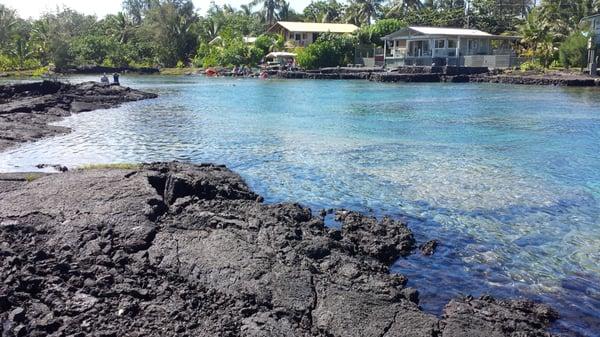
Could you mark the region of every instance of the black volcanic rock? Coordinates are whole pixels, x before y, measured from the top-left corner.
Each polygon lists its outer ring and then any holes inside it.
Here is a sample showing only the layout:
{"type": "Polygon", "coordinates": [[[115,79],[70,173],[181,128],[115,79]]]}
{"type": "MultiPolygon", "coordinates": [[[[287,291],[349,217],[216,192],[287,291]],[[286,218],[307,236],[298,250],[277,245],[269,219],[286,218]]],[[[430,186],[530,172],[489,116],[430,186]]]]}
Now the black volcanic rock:
{"type": "Polygon", "coordinates": [[[415,244],[411,232],[404,224],[390,219],[381,221],[352,212],[339,213],[344,229],[339,231],[326,228],[321,218],[313,217],[310,210],[296,204],[263,204],[238,175],[221,166],[172,163],[154,163],[130,170],[78,170],[42,176],[34,180],[22,179],[20,174],[0,175],[0,330],[2,336],[386,336],[487,336],[546,336],[545,327],[555,317],[549,307],[524,301],[498,301],[490,298],[453,300],[447,307],[442,319],[421,311],[418,305],[418,291],[405,287],[406,277],[389,273],[388,265],[394,255],[408,254],[415,244]]]}
{"type": "Polygon", "coordinates": [[[434,254],[436,250],[439,243],[438,241],[434,239],[427,242],[419,246],[419,248],[422,254],[426,256],[430,256],[434,254]]]}
{"type": "Polygon", "coordinates": [[[73,85],[59,82],[43,81],[44,82],[29,83],[0,86],[0,151],[17,144],[40,139],[46,137],[69,132],[68,128],[48,125],[74,113],[90,111],[115,107],[125,102],[134,101],[158,97],[154,94],[147,93],[124,87],[93,82],[89,82],[73,85]]]}

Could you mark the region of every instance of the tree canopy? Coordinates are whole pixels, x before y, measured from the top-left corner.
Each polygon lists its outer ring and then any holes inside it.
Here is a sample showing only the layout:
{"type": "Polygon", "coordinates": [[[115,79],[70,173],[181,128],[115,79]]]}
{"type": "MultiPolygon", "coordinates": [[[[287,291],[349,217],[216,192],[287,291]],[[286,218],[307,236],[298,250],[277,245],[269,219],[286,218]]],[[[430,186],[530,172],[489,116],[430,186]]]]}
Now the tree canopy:
{"type": "MultiPolygon", "coordinates": [[[[600,0],[541,0],[536,3],[532,0],[479,0],[475,1],[451,0],[315,0],[300,12],[294,11],[286,0],[253,0],[237,9],[228,5],[220,6],[212,3],[204,13],[198,12],[191,0],[124,0],[121,12],[101,18],[82,14],[67,8],[46,13],[39,18],[24,20],[13,10],[0,3],[0,70],[28,69],[53,65],[60,69],[84,65],[127,66],[155,66],[172,67],[178,65],[229,65],[241,62],[252,65],[259,61],[266,51],[284,49],[282,38],[265,34],[268,28],[277,20],[341,23],[353,23],[361,27],[354,39],[355,43],[381,45],[381,37],[403,27],[411,25],[477,28],[495,34],[519,35],[523,37],[519,52],[545,65],[579,59],[576,55],[583,40],[581,18],[600,11],[600,0]],[[259,37],[259,43],[251,44],[243,39],[248,36],[259,37]],[[559,52],[563,43],[568,43],[563,52],[559,52]]],[[[576,62],[569,61],[565,66],[573,66],[576,62]]]]}

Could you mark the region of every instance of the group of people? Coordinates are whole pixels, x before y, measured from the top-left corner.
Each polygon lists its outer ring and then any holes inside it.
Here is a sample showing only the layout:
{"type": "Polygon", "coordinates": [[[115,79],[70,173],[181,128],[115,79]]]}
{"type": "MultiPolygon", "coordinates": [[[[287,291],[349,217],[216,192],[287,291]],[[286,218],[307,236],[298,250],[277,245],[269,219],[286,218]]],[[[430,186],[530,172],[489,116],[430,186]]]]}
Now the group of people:
{"type": "MultiPolygon", "coordinates": [[[[108,78],[106,73],[104,73],[100,80],[101,83],[110,84],[109,78],[108,78]]],[[[117,73],[114,73],[113,76],[113,84],[119,85],[120,84],[119,80],[119,76],[121,76],[117,73]]]]}

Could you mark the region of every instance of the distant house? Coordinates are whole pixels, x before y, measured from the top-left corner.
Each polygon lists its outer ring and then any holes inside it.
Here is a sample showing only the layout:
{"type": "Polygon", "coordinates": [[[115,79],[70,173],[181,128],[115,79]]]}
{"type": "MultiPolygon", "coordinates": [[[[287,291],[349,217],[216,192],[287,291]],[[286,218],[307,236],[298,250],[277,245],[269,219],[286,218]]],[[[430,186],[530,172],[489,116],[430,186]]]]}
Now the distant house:
{"type": "MultiPolygon", "coordinates": [[[[256,42],[257,38],[255,37],[244,36],[242,39],[245,44],[252,44],[256,42]]],[[[220,44],[222,41],[222,37],[220,36],[218,36],[213,39],[214,40],[209,41],[209,45],[220,44]]]]}
{"type": "Polygon", "coordinates": [[[592,34],[589,38],[590,38],[588,48],[588,62],[587,71],[591,74],[597,75],[598,58],[597,51],[600,47],[600,13],[594,15],[583,18],[581,22],[588,23],[592,34]]]}
{"type": "Polygon", "coordinates": [[[269,32],[283,35],[287,42],[293,42],[294,45],[303,47],[315,42],[320,34],[328,32],[342,34],[349,34],[354,32],[360,28],[352,24],[319,23],[301,22],[293,22],[279,21],[268,29],[269,32]]]}
{"type": "Polygon", "coordinates": [[[593,15],[589,16],[582,19],[582,22],[588,22],[590,25],[590,30],[595,34],[596,40],[595,38],[596,43],[600,45],[600,39],[598,38],[600,35],[600,13],[593,15]]]}
{"type": "Polygon", "coordinates": [[[506,68],[518,65],[519,61],[510,43],[519,38],[515,37],[493,35],[479,30],[453,28],[421,27],[411,26],[383,37],[384,45],[384,61],[387,66],[420,65],[445,65],[498,68],[506,68]]]}

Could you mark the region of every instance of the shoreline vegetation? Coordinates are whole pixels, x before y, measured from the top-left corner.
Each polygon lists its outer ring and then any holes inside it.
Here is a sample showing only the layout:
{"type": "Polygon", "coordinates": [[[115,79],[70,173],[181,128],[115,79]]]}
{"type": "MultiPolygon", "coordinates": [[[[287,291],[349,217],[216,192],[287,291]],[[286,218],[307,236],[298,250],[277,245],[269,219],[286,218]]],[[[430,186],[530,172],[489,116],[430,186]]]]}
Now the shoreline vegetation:
{"type": "MultiPolygon", "coordinates": [[[[367,80],[377,82],[400,82],[425,83],[436,82],[459,83],[492,83],[522,85],[570,86],[579,87],[600,87],[600,77],[592,76],[573,71],[557,70],[548,70],[544,71],[536,70],[525,71],[508,69],[504,70],[490,70],[486,68],[460,67],[407,66],[388,69],[359,67],[333,67],[302,71],[303,70],[272,70],[264,72],[271,78],[282,79],[356,80],[367,80]]],[[[64,76],[80,74],[93,74],[98,75],[115,72],[120,70],[130,74],[162,76],[204,76],[205,68],[186,67],[182,68],[169,68],[119,69],[104,67],[102,68],[93,68],[80,71],[75,70],[68,74],[54,74],[58,78],[64,76]],[[99,72],[94,70],[100,69],[105,71],[99,72]]],[[[0,78],[17,79],[38,79],[40,76],[33,76],[33,70],[32,71],[18,72],[1,73],[0,78]]],[[[219,68],[216,76],[229,77],[238,77],[232,70],[225,68],[219,68]]],[[[254,71],[248,76],[239,76],[257,78],[261,76],[262,71],[254,71]]]]}
{"type": "MultiPolygon", "coordinates": [[[[44,13],[37,19],[23,19],[15,10],[0,4],[0,73],[30,71],[37,74],[46,71],[64,72],[85,66],[140,69],[164,68],[255,67],[263,63],[270,52],[290,52],[297,55],[298,67],[307,70],[364,63],[363,58],[384,59],[382,37],[411,26],[447,27],[477,29],[494,35],[515,37],[510,48],[518,58],[527,59],[520,69],[573,69],[583,71],[588,65],[588,43],[594,43],[593,29],[587,19],[600,11],[600,7],[596,1],[577,0],[566,3],[554,0],[532,1],[513,0],[507,1],[484,0],[471,2],[453,1],[350,0],[344,3],[333,0],[314,1],[300,12],[295,11],[285,0],[254,1],[239,7],[211,4],[201,13],[190,0],[125,0],[121,12],[100,18],[84,14],[65,7],[44,13]],[[329,31],[300,31],[283,33],[272,29],[279,22],[338,24],[352,25],[356,30],[340,33],[329,31]]],[[[422,47],[425,54],[430,47],[422,47]]]]}
{"type": "MultiPolygon", "coordinates": [[[[164,336],[165,331],[192,336],[462,336],[551,336],[547,329],[559,316],[551,307],[523,299],[501,300],[488,296],[455,298],[446,305],[440,318],[419,309],[419,284],[408,288],[406,276],[390,273],[389,266],[397,257],[415,254],[431,255],[434,249],[421,249],[406,224],[390,218],[378,219],[342,209],[335,211],[335,218],[342,226],[340,230],[325,227],[323,214],[315,217],[310,209],[294,204],[265,204],[262,197],[254,193],[239,176],[223,166],[209,164],[195,165],[172,162],[134,165],[105,165],[53,174],[0,174],[0,198],[11,202],[0,204],[0,252],[4,258],[0,266],[4,286],[0,294],[0,314],[4,331],[16,335],[78,335],[125,336],[135,332],[150,336],[164,336]]],[[[431,241],[420,246],[432,247],[431,241]]]]}

